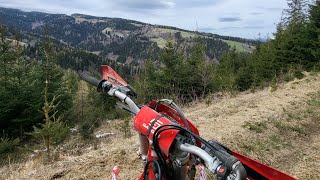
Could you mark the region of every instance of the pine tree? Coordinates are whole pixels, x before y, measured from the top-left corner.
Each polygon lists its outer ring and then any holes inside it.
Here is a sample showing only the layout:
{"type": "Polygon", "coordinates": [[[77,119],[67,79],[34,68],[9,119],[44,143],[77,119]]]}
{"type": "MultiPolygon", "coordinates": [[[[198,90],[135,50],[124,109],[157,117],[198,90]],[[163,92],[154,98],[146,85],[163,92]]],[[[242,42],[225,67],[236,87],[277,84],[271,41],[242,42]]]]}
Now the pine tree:
{"type": "Polygon", "coordinates": [[[289,68],[302,66],[308,70],[310,65],[314,58],[311,53],[312,45],[310,42],[309,35],[307,32],[307,0],[288,0],[288,4],[289,8],[284,11],[285,17],[279,25],[277,33],[275,35],[275,40],[273,41],[276,52],[275,51],[276,55],[275,59],[281,68],[286,74],[289,68]]]}
{"type": "Polygon", "coordinates": [[[42,87],[43,97],[42,113],[44,116],[44,123],[40,123],[40,127],[34,126],[34,135],[42,138],[44,142],[46,148],[47,154],[47,161],[50,161],[50,146],[53,144],[59,144],[67,137],[69,133],[69,129],[65,126],[65,122],[63,122],[63,115],[66,115],[68,118],[68,112],[70,112],[72,99],[71,100],[71,96],[66,89],[66,85],[64,81],[63,75],[63,71],[57,66],[55,62],[54,47],[46,32],[46,38],[43,42],[41,46],[42,63],[39,76],[39,87],[42,87]]]}
{"type": "Polygon", "coordinates": [[[308,1],[306,0],[287,0],[287,3],[289,8],[284,10],[284,14],[285,16],[282,20],[283,25],[288,26],[293,26],[297,27],[304,23],[307,18],[308,6],[308,1]]]}
{"type": "Polygon", "coordinates": [[[180,74],[183,69],[183,60],[181,55],[177,52],[175,46],[170,40],[166,45],[162,54],[161,55],[160,60],[161,64],[160,69],[161,73],[157,77],[161,80],[157,81],[162,84],[162,91],[167,94],[174,95],[174,94],[179,96],[180,92],[180,88],[179,87],[181,82],[183,81],[178,78],[181,78],[180,74]]]}
{"type": "Polygon", "coordinates": [[[0,97],[1,101],[0,102],[0,127],[2,131],[6,131],[11,137],[13,136],[22,138],[24,134],[24,131],[28,131],[30,127],[34,124],[37,111],[37,107],[38,102],[36,98],[36,86],[35,88],[31,82],[35,80],[29,76],[33,76],[31,72],[32,67],[28,65],[25,61],[22,56],[22,47],[19,43],[18,39],[14,40],[10,39],[5,36],[6,32],[6,28],[1,28],[0,33],[0,52],[0,97]]]}
{"type": "Polygon", "coordinates": [[[314,66],[320,70],[320,1],[316,1],[314,5],[311,5],[310,10],[308,30],[310,42],[311,42],[312,48],[311,52],[314,58],[314,66]]]}
{"type": "Polygon", "coordinates": [[[189,74],[185,77],[189,77],[184,81],[188,84],[183,88],[185,88],[190,92],[188,92],[193,100],[197,98],[206,94],[207,89],[206,89],[209,84],[209,80],[211,76],[210,74],[210,70],[205,68],[207,68],[205,58],[205,49],[204,45],[199,41],[201,40],[197,40],[191,49],[191,55],[187,60],[186,66],[187,74],[189,74]]]}
{"type": "Polygon", "coordinates": [[[237,87],[236,80],[236,61],[237,53],[235,48],[232,48],[231,51],[224,55],[221,60],[218,69],[217,73],[215,76],[216,81],[219,85],[219,90],[226,91],[230,92],[232,94],[236,91],[237,87]]]}

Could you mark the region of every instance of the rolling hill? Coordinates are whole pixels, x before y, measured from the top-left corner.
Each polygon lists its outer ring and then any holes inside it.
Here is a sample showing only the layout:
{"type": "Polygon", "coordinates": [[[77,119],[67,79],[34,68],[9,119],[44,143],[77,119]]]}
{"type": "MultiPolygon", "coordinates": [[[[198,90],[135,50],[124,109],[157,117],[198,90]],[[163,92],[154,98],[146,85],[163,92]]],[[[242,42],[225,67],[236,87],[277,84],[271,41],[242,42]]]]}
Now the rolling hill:
{"type": "Polygon", "coordinates": [[[239,51],[252,51],[254,48],[255,41],[246,39],[226,36],[221,36],[214,34],[185,30],[174,27],[158,25],[154,25],[136,21],[118,18],[98,17],[80,14],[64,15],[66,14],[51,14],[39,12],[26,12],[16,9],[0,8],[0,23],[6,26],[11,30],[12,34],[20,34],[21,41],[31,46],[35,44],[46,34],[44,29],[46,29],[48,35],[54,39],[63,46],[74,48],[78,48],[111,60],[124,64],[139,65],[152,55],[156,59],[167,41],[173,41],[187,53],[195,39],[199,39],[206,44],[207,48],[206,52],[208,60],[218,61],[221,55],[231,47],[235,47],[239,51]]]}

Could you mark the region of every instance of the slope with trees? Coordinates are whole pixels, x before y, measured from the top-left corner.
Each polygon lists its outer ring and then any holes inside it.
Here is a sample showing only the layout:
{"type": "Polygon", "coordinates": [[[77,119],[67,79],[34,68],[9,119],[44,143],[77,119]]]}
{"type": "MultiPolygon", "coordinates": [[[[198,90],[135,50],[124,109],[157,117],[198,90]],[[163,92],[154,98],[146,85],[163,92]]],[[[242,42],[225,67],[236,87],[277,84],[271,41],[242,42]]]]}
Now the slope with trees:
{"type": "MultiPolygon", "coordinates": [[[[11,30],[7,31],[1,26],[0,37],[0,122],[0,153],[2,157],[8,157],[15,147],[23,150],[23,144],[34,140],[30,134],[38,134],[48,142],[61,142],[69,134],[62,130],[67,126],[79,125],[80,132],[84,138],[90,139],[94,127],[98,126],[100,122],[106,119],[122,118],[126,116],[115,110],[113,98],[96,93],[94,88],[87,87],[84,83],[79,83],[76,71],[89,70],[93,75],[97,75],[99,66],[106,63],[110,65],[121,75],[125,75],[126,79],[134,80],[134,86],[138,92],[139,101],[145,103],[151,99],[170,98],[182,103],[186,103],[203,98],[214,92],[229,92],[234,94],[240,91],[253,90],[270,85],[275,88],[278,81],[287,81],[304,77],[303,71],[320,71],[320,30],[320,2],[318,1],[309,6],[305,1],[289,0],[289,9],[285,11],[284,18],[279,24],[273,39],[263,43],[258,44],[256,50],[251,53],[245,52],[239,52],[234,49],[227,50],[228,46],[218,41],[208,43],[204,41],[213,41],[199,37],[192,40],[176,41],[169,41],[161,51],[155,51],[144,46],[136,46],[138,51],[144,48],[147,61],[142,61],[144,68],[129,64],[122,64],[85,51],[68,46],[50,37],[40,43],[32,45],[21,45],[21,39],[13,37],[11,30]],[[49,130],[49,122],[60,116],[64,117],[53,128],[55,133],[49,130]],[[221,60],[216,64],[207,56],[208,51],[221,60]],[[178,43],[187,43],[191,45],[186,48],[182,48],[178,43]],[[216,51],[217,46],[221,46],[220,53],[225,52],[221,57],[216,51]],[[159,61],[155,61],[156,57],[156,53],[159,53],[159,61]],[[213,47],[209,44],[220,44],[213,47]],[[52,134],[60,136],[55,138],[52,134]],[[54,99],[56,103],[50,103],[54,99]]],[[[127,56],[132,54],[135,48],[125,50],[127,56]]],[[[124,48],[127,46],[114,46],[114,48],[124,48]]],[[[120,28],[130,29],[131,25],[120,28]]],[[[136,40],[132,39],[130,44],[134,44],[136,40]]],[[[38,13],[37,17],[44,14],[38,13]]]]}
{"type": "Polygon", "coordinates": [[[274,38],[266,42],[258,44],[256,49],[253,53],[239,52],[234,49],[230,50],[221,57],[219,64],[212,64],[205,59],[204,53],[208,47],[204,45],[199,40],[193,47],[190,54],[186,56],[175,46],[171,43],[167,44],[161,58],[160,65],[156,67],[156,64],[149,62],[145,69],[142,80],[145,86],[150,88],[150,93],[145,99],[158,97],[164,94],[170,95],[183,102],[187,102],[197,98],[201,98],[206,93],[220,91],[227,91],[232,93],[251,89],[253,90],[262,86],[271,85],[283,80],[287,81],[303,77],[302,71],[306,71],[319,70],[320,66],[319,45],[320,40],[319,23],[319,1],[309,4],[305,1],[297,0],[288,0],[289,9],[284,10],[284,15],[282,20],[278,25],[274,38]]]}

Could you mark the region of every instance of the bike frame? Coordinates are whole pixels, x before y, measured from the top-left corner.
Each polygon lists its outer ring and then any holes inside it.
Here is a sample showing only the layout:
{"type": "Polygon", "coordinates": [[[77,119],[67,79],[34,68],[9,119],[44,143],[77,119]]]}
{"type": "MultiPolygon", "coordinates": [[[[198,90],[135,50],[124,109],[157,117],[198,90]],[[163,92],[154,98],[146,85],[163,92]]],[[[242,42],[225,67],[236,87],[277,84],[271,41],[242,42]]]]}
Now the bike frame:
{"type": "Polygon", "coordinates": [[[131,92],[132,88],[109,66],[102,66],[103,80],[100,81],[86,74],[81,74],[81,79],[97,87],[98,91],[106,93],[111,96],[115,97],[122,102],[121,108],[125,109],[135,115],[134,120],[134,127],[139,134],[139,139],[140,145],[139,149],[142,159],[146,160],[146,168],[149,171],[145,171],[140,175],[140,180],[149,179],[149,180],[158,179],[162,169],[155,171],[151,163],[160,160],[153,140],[157,140],[157,145],[165,157],[169,158],[173,152],[178,152],[179,161],[181,168],[185,168],[180,173],[178,178],[172,177],[175,179],[186,179],[187,175],[186,169],[186,164],[192,161],[192,158],[200,158],[202,163],[213,173],[219,173],[224,172],[224,163],[231,163],[229,162],[223,162],[217,157],[223,158],[228,154],[233,157],[230,167],[233,173],[226,177],[237,180],[244,179],[269,179],[273,180],[280,179],[284,179],[293,180],[294,178],[286,174],[275,169],[243,155],[237,152],[233,151],[218,143],[220,150],[223,149],[222,153],[217,151],[215,155],[210,154],[208,150],[202,147],[209,144],[200,138],[195,139],[191,138],[191,144],[183,141],[177,141],[181,135],[181,128],[186,129],[195,137],[199,136],[198,130],[194,124],[183,116],[179,109],[172,108],[176,106],[172,101],[168,100],[153,101],[147,106],[138,107],[128,95],[133,93],[131,92]],[[178,125],[179,129],[164,129],[163,132],[156,134],[163,126],[178,125]]]}

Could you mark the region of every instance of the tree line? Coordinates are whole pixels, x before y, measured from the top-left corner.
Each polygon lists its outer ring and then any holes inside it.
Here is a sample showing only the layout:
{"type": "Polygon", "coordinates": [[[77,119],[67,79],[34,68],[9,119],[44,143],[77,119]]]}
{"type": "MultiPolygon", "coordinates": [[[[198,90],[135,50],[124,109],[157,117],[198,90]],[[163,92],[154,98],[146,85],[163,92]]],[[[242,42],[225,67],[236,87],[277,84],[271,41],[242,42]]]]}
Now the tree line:
{"type": "Polygon", "coordinates": [[[14,159],[21,159],[22,154],[20,150],[26,149],[22,146],[31,142],[41,143],[43,141],[48,155],[46,159],[50,160],[50,151],[52,145],[57,145],[61,143],[70,136],[70,127],[78,126],[78,130],[84,139],[91,138],[93,130],[102,120],[119,118],[124,116],[122,112],[115,110],[115,102],[112,98],[96,93],[96,89],[92,87],[88,87],[85,83],[80,83],[78,72],[83,71],[91,71],[93,75],[97,75],[98,65],[104,62],[100,59],[93,55],[80,50],[74,50],[67,48],[62,48],[54,43],[48,35],[38,44],[35,47],[25,46],[20,42],[18,37],[8,36],[8,29],[1,26],[0,29],[0,113],[0,157],[4,161],[0,161],[0,165],[6,161],[8,156],[14,159]],[[91,63],[95,57],[97,62],[91,63]],[[69,54],[73,59],[67,58],[69,54]],[[13,153],[15,148],[18,153],[13,153]]]}
{"type": "MultiPolygon", "coordinates": [[[[290,80],[303,77],[303,71],[320,71],[320,5],[319,0],[310,6],[304,0],[289,0],[289,9],[284,11],[284,15],[273,38],[266,42],[262,42],[256,45],[256,49],[253,53],[238,52],[233,48],[225,52],[218,64],[207,56],[206,52],[216,53],[212,46],[200,37],[195,39],[188,50],[183,49],[173,42],[168,42],[165,48],[161,51],[159,60],[155,61],[150,52],[143,68],[130,65],[120,65],[116,62],[107,60],[85,51],[69,48],[62,48],[54,43],[48,36],[35,46],[23,46],[13,37],[8,38],[6,28],[0,27],[0,156],[5,157],[16,149],[23,148],[23,144],[34,140],[38,142],[45,140],[46,148],[49,152],[50,146],[63,142],[70,134],[70,127],[77,126],[84,139],[90,138],[94,128],[98,126],[101,121],[108,119],[123,118],[125,114],[115,109],[115,100],[105,95],[97,93],[94,87],[89,87],[79,80],[77,73],[84,70],[89,71],[99,79],[98,69],[101,64],[109,64],[121,75],[133,82],[131,83],[138,93],[138,101],[144,103],[152,99],[169,98],[182,103],[186,103],[203,98],[212,93],[222,91],[233,93],[267,86],[279,81],[290,80]]],[[[222,50],[226,48],[222,43],[222,50]]]]}
{"type": "Polygon", "coordinates": [[[309,5],[306,0],[289,0],[288,3],[289,8],[283,11],[283,17],[281,21],[277,26],[277,30],[273,37],[266,42],[261,42],[256,45],[256,49],[252,53],[238,52],[233,48],[222,56],[218,64],[206,60],[205,55],[206,48],[210,48],[199,41],[195,41],[190,55],[186,56],[183,52],[179,51],[178,46],[171,42],[167,44],[158,64],[151,61],[146,62],[144,71],[137,82],[136,86],[143,96],[140,100],[145,101],[156,98],[166,97],[170,97],[181,102],[189,102],[196,99],[205,97],[208,94],[220,91],[227,91],[231,93],[264,87],[278,81],[286,81],[304,77],[302,71],[320,71],[320,12],[319,1],[309,5]]]}

